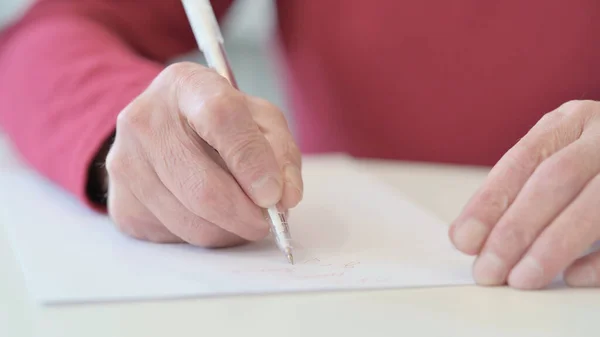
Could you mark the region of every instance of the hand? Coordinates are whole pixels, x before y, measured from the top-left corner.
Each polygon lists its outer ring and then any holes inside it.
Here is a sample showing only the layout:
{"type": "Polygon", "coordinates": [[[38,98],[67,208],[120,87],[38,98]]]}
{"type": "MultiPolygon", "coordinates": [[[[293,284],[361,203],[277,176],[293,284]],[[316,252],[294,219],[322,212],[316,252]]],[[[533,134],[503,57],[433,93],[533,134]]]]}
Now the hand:
{"type": "Polygon", "coordinates": [[[493,168],[484,184],[467,204],[460,215],[450,228],[450,237],[456,247],[464,253],[477,256],[473,271],[476,282],[481,285],[507,285],[522,289],[537,289],[545,287],[557,276],[565,270],[565,282],[571,286],[600,286],[600,252],[584,256],[586,252],[600,237],[600,103],[591,101],[572,101],[545,115],[493,168]]]}
{"type": "Polygon", "coordinates": [[[211,70],[193,63],[179,63],[169,67],[160,74],[147,89],[119,114],[115,139],[106,159],[108,178],[108,211],[118,228],[132,237],[155,242],[184,242],[203,247],[225,247],[263,238],[268,234],[269,226],[261,208],[277,205],[284,211],[295,206],[302,199],[301,157],[282,113],[273,105],[263,100],[243,94],[231,86],[228,81],[211,70]]]}

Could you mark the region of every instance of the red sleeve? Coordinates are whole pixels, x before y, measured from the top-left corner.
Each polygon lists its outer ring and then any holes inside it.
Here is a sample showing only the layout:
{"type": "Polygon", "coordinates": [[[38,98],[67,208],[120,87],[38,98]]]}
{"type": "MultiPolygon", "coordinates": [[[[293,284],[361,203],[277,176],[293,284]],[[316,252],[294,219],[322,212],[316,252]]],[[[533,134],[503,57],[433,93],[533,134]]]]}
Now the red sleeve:
{"type": "MultiPolygon", "coordinates": [[[[134,98],[143,91],[164,66],[165,61],[181,53],[191,50],[196,46],[185,15],[179,0],[145,1],[78,0],[39,0],[21,21],[0,35],[0,126],[12,142],[24,161],[40,173],[73,194],[89,206],[93,206],[86,193],[89,167],[94,156],[114,130],[117,114],[134,98]]],[[[227,7],[229,1],[221,1],[215,11],[220,15],[227,7]]]]}

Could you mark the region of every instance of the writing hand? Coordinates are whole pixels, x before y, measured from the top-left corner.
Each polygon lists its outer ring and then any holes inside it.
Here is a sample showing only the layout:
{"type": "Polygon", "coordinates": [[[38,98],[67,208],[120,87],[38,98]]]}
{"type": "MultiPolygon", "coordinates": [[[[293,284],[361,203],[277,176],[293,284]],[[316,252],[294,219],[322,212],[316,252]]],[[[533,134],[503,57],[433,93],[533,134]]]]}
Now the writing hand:
{"type": "Polygon", "coordinates": [[[106,159],[108,175],[108,211],[117,226],[125,233],[138,239],[156,242],[185,242],[202,247],[224,247],[262,238],[268,234],[269,226],[261,209],[278,204],[284,210],[294,207],[302,198],[301,157],[282,113],[273,105],[263,100],[240,93],[214,71],[193,63],[179,63],[166,68],[141,95],[122,111],[118,118],[115,139],[106,159]]]}

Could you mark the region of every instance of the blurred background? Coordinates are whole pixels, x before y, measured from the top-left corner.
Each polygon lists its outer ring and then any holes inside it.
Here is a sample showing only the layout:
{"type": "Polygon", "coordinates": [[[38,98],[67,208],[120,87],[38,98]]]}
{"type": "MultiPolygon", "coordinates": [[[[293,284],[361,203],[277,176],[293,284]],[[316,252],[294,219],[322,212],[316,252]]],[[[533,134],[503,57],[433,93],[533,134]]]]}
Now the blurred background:
{"type": "MultiPolygon", "coordinates": [[[[293,130],[293,121],[289,111],[276,63],[272,51],[272,37],[276,19],[275,14],[274,0],[236,0],[228,15],[222,24],[222,28],[231,62],[241,90],[250,94],[267,99],[281,108],[288,118],[293,130]]],[[[26,5],[35,0],[0,0],[0,25],[16,12],[22,10],[26,5]]],[[[205,63],[201,53],[196,52],[189,55],[185,55],[173,61],[183,59],[205,63]]]]}
{"type": "Polygon", "coordinates": [[[223,32],[225,36],[227,49],[236,75],[238,79],[240,88],[247,93],[267,99],[287,112],[289,111],[284,92],[279,70],[273,52],[273,33],[276,28],[276,16],[274,0],[236,0],[234,6],[223,23],[223,32]]]}

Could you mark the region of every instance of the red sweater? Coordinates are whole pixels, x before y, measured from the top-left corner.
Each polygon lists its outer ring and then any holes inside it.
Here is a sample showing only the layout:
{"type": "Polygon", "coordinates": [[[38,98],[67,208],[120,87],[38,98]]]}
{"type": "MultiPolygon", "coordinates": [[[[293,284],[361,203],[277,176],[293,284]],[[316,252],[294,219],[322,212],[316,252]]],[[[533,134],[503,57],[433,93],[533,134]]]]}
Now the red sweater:
{"type": "MultiPolygon", "coordinates": [[[[299,143],[304,152],[344,151],[354,155],[410,160],[492,165],[545,113],[570,99],[600,99],[600,3],[596,0],[515,0],[495,1],[469,0],[371,1],[357,0],[280,0],[278,4],[278,33],[283,59],[288,70],[286,78],[299,133],[299,143]]],[[[165,60],[196,48],[195,43],[179,0],[40,0],[20,22],[3,33],[0,39],[0,126],[11,138],[24,159],[40,172],[85,201],[86,176],[90,161],[100,145],[113,130],[116,116],[163,69],[165,60]]],[[[213,2],[218,15],[225,13],[230,1],[213,2]]]]}

